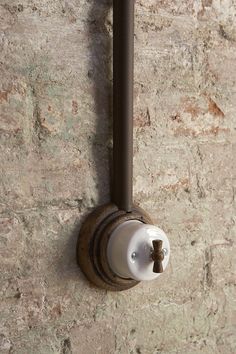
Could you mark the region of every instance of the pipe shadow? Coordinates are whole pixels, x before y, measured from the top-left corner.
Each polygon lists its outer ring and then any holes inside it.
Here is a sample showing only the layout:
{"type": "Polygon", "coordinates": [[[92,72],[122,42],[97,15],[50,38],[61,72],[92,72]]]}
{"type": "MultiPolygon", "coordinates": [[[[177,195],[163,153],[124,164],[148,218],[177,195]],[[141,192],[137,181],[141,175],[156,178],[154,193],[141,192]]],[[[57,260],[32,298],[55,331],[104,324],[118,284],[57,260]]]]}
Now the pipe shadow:
{"type": "Polygon", "coordinates": [[[90,54],[88,76],[92,84],[92,90],[95,102],[96,122],[96,132],[92,139],[92,150],[93,160],[95,164],[97,180],[98,205],[103,204],[110,200],[111,178],[112,146],[112,25],[109,19],[109,14],[112,7],[112,0],[93,0],[91,6],[89,13],[88,28],[88,32],[90,54]]]}
{"type": "MultiPolygon", "coordinates": [[[[87,25],[88,31],[89,50],[90,54],[88,68],[88,77],[91,82],[92,90],[92,94],[94,98],[96,118],[96,127],[94,137],[93,135],[91,143],[92,154],[97,176],[97,186],[98,200],[96,200],[97,206],[110,201],[111,170],[112,158],[112,25],[109,20],[109,13],[112,7],[112,0],[92,0],[89,12],[87,25]]],[[[78,267],[75,255],[76,246],[81,224],[90,211],[87,211],[74,227],[64,249],[63,256],[58,265],[58,272],[59,276],[73,279],[78,281],[78,267]]],[[[88,283],[83,276],[85,282],[90,288],[92,285],[88,283]]]]}

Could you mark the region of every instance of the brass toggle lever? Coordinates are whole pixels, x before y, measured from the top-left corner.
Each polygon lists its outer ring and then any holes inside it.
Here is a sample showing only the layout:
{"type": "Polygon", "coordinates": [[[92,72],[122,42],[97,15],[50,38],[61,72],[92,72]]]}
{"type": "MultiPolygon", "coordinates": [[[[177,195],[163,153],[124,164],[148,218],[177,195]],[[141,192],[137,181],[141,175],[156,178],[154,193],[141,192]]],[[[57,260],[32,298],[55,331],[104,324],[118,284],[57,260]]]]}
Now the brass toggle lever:
{"type": "Polygon", "coordinates": [[[164,259],[165,256],[164,251],[162,248],[163,242],[162,240],[153,240],[152,245],[153,243],[153,250],[151,255],[153,262],[154,260],[153,271],[155,273],[163,273],[163,267],[162,263],[164,259]]]}

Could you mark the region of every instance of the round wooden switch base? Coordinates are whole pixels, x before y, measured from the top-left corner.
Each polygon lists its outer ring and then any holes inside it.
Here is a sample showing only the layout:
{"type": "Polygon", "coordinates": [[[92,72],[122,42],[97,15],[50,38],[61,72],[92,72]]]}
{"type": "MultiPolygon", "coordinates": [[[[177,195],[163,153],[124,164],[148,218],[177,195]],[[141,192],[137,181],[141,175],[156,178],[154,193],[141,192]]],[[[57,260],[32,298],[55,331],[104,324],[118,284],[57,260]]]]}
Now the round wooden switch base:
{"type": "Polygon", "coordinates": [[[126,290],[133,287],[139,283],[138,281],[131,279],[121,278],[112,271],[108,263],[107,256],[107,247],[109,239],[113,231],[121,224],[130,220],[137,220],[147,224],[153,224],[152,221],[145,211],[138,207],[133,207],[132,211],[128,213],[119,209],[116,205],[109,203],[109,204],[99,207],[90,214],[82,225],[79,235],[77,245],[77,261],[82,271],[88,279],[90,281],[95,285],[106,290],[117,291],[126,290]]]}

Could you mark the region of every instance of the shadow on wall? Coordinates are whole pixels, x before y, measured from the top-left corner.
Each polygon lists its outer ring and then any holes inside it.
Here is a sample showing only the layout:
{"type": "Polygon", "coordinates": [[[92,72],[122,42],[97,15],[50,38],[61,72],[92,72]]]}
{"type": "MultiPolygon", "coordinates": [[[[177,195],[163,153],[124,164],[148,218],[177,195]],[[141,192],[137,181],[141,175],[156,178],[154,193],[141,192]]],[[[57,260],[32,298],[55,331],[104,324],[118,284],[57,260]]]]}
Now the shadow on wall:
{"type": "MultiPolygon", "coordinates": [[[[92,84],[92,93],[95,102],[96,122],[96,133],[91,139],[91,143],[92,155],[95,166],[97,177],[98,198],[97,205],[107,203],[110,198],[110,188],[109,161],[111,161],[112,115],[112,105],[111,101],[112,95],[112,82],[111,78],[112,58],[112,40],[111,35],[112,29],[108,19],[108,15],[112,5],[112,0],[101,0],[103,1],[92,0],[91,7],[88,16],[88,35],[90,54],[88,76],[92,84]]],[[[64,273],[67,279],[69,277],[78,281],[78,268],[76,260],[75,250],[81,224],[81,220],[74,228],[63,252],[63,259],[60,259],[58,266],[58,273],[61,279],[64,273]]]]}
{"type": "Polygon", "coordinates": [[[88,75],[93,85],[93,96],[95,101],[96,121],[96,133],[92,139],[92,153],[97,175],[98,203],[99,205],[109,201],[110,195],[110,186],[109,182],[111,179],[109,166],[111,166],[111,148],[112,126],[112,76],[111,72],[112,64],[112,26],[108,18],[110,10],[112,6],[112,0],[104,0],[100,1],[94,0],[91,5],[88,18],[88,33],[90,53],[88,75]]]}

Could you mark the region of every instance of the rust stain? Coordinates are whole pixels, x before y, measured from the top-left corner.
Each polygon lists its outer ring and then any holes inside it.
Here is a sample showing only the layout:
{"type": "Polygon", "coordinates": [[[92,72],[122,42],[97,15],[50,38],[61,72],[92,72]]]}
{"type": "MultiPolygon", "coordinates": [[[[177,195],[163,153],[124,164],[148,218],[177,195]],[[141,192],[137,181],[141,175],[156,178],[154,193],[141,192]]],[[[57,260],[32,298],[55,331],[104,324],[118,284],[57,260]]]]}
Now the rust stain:
{"type": "Polygon", "coordinates": [[[72,112],[75,116],[78,112],[78,105],[77,101],[73,100],[72,103],[72,112]]]}
{"type": "Polygon", "coordinates": [[[17,83],[10,83],[7,88],[6,88],[1,91],[0,92],[0,103],[2,103],[4,101],[8,101],[8,97],[11,93],[13,94],[18,93],[22,96],[24,96],[26,92],[25,88],[19,84],[17,83]]]}
{"type": "Polygon", "coordinates": [[[209,96],[208,101],[208,109],[211,114],[215,116],[221,117],[221,118],[225,117],[225,114],[224,113],[216,103],[217,102],[213,101],[209,96]]]}
{"type": "Polygon", "coordinates": [[[187,178],[182,178],[180,179],[176,182],[177,183],[164,185],[160,188],[163,190],[177,191],[177,190],[181,188],[185,188],[189,186],[189,179],[187,178]]]}
{"type": "Polygon", "coordinates": [[[212,0],[202,0],[202,8],[197,14],[198,19],[202,19],[200,18],[203,17],[206,11],[207,6],[208,7],[211,7],[212,5],[212,0]]]}
{"type": "Polygon", "coordinates": [[[191,104],[190,104],[186,105],[186,106],[184,110],[185,112],[191,114],[192,117],[194,118],[198,116],[201,112],[200,108],[195,105],[191,104]]]}
{"type": "Polygon", "coordinates": [[[8,96],[9,92],[7,91],[0,91],[0,102],[4,101],[2,100],[7,101],[8,100],[8,96]]]}
{"type": "Polygon", "coordinates": [[[218,126],[214,127],[214,126],[212,127],[204,132],[206,132],[205,136],[206,135],[211,134],[216,136],[217,135],[221,132],[226,133],[230,131],[230,129],[228,128],[221,128],[218,126]]]}
{"type": "Polygon", "coordinates": [[[182,100],[183,107],[183,111],[190,114],[193,117],[191,118],[196,118],[198,115],[202,113],[202,111],[200,107],[196,104],[195,99],[195,98],[184,97],[182,100]]]}

